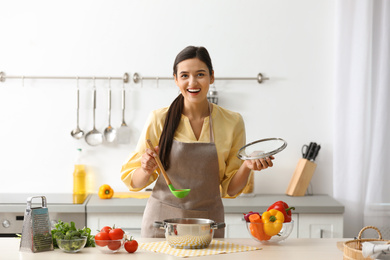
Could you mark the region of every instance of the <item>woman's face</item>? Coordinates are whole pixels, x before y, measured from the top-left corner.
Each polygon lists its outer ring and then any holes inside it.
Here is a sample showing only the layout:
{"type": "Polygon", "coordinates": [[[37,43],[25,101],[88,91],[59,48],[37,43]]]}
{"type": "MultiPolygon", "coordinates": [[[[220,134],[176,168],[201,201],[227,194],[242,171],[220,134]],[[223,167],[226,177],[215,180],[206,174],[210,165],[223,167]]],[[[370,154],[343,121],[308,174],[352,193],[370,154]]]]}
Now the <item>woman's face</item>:
{"type": "Polygon", "coordinates": [[[179,88],[186,101],[191,102],[197,103],[204,102],[207,98],[207,94],[209,90],[209,85],[214,82],[214,74],[210,75],[209,70],[206,64],[197,58],[193,58],[182,61],[177,65],[177,74],[174,76],[176,84],[179,88]]]}

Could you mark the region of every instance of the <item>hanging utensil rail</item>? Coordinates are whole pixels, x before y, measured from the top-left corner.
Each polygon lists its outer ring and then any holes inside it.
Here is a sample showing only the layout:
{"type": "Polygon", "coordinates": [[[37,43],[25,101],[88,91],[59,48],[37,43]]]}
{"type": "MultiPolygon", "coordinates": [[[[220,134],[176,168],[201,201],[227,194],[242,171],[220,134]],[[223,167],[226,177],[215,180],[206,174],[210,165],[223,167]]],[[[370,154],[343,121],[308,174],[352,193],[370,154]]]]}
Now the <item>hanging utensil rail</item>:
{"type": "Polygon", "coordinates": [[[125,83],[129,83],[129,74],[127,73],[123,73],[125,74],[121,77],[114,77],[108,76],[104,77],[100,76],[15,76],[11,75],[11,76],[7,75],[3,72],[0,72],[0,82],[4,82],[6,78],[7,79],[23,79],[21,80],[28,79],[54,79],[69,80],[67,79],[75,80],[79,79],[80,80],[109,80],[107,79],[114,80],[121,80],[125,83]]]}
{"type": "MultiPolygon", "coordinates": [[[[114,80],[121,80],[125,83],[128,83],[130,78],[128,73],[124,73],[123,77],[114,77],[108,76],[104,77],[100,76],[16,76],[12,75],[10,76],[1,71],[0,74],[0,82],[4,82],[6,78],[7,79],[23,79],[21,80],[28,79],[62,79],[66,80],[70,79],[75,80],[79,79],[80,80],[105,80],[109,79],[114,80]]],[[[265,77],[262,73],[258,73],[257,77],[216,77],[215,80],[256,80],[260,85],[265,80],[269,80],[269,77],[265,77]]],[[[134,73],[132,78],[134,83],[138,83],[144,80],[173,80],[173,77],[146,77],[142,76],[138,73],[134,73]]]]}
{"type": "MultiPolygon", "coordinates": [[[[268,77],[264,77],[262,73],[258,73],[257,77],[216,77],[215,80],[258,80],[256,81],[260,84],[263,83],[264,80],[269,80],[269,78],[268,77]]],[[[133,79],[134,83],[137,83],[143,80],[158,80],[156,81],[163,80],[172,80],[175,78],[171,77],[157,77],[159,76],[153,77],[144,77],[142,76],[138,73],[134,73],[133,75],[133,79]]]]}

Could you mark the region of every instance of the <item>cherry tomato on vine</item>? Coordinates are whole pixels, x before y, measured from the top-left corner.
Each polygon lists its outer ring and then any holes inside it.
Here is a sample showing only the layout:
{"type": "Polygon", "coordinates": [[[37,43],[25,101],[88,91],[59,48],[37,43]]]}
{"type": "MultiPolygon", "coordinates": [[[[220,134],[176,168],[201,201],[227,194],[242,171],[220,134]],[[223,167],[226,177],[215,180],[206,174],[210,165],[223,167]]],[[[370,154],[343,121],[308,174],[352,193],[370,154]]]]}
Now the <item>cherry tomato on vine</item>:
{"type": "Polygon", "coordinates": [[[124,244],[124,246],[125,250],[129,253],[133,253],[137,250],[138,246],[138,242],[131,237],[130,240],[126,240],[124,244]]]}
{"type": "Polygon", "coordinates": [[[108,233],[111,229],[112,231],[112,228],[108,226],[104,226],[100,231],[101,232],[107,232],[108,233]]]}
{"type": "Polygon", "coordinates": [[[105,232],[100,232],[95,235],[95,241],[97,245],[102,247],[107,245],[110,239],[109,233],[105,232]]]}
{"type": "Polygon", "coordinates": [[[124,235],[124,231],[120,228],[115,228],[111,230],[110,229],[109,233],[108,233],[111,240],[117,240],[122,239],[124,235]]]}
{"type": "Polygon", "coordinates": [[[109,241],[108,244],[108,248],[111,250],[118,250],[121,246],[121,241],[109,241]]]}

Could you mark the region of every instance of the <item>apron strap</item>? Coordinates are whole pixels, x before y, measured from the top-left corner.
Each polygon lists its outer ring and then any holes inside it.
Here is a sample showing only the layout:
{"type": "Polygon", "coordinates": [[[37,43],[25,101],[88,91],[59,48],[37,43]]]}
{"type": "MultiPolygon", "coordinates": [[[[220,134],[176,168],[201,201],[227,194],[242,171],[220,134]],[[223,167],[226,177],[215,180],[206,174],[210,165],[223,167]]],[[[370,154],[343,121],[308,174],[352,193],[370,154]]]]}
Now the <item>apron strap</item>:
{"type": "Polygon", "coordinates": [[[211,108],[211,104],[209,101],[209,114],[210,112],[209,118],[209,122],[210,138],[210,143],[214,143],[214,136],[212,124],[212,117],[211,112],[212,114],[211,108]]]}

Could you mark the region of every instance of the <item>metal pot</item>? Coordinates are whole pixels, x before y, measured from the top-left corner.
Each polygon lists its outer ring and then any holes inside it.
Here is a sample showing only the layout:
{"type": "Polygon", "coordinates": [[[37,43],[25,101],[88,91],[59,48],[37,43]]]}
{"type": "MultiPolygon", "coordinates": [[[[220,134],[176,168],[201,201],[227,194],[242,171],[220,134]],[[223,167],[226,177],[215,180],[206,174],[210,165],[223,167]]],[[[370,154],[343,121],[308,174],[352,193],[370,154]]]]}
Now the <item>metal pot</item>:
{"type": "Polygon", "coordinates": [[[177,218],[173,219],[167,219],[162,222],[158,221],[155,221],[153,226],[161,229],[165,229],[165,237],[169,245],[174,248],[185,249],[197,249],[204,248],[208,247],[211,242],[213,238],[214,233],[214,229],[219,229],[225,227],[225,223],[216,223],[212,220],[208,219],[196,218],[177,218]]]}

